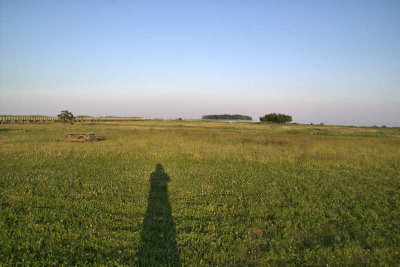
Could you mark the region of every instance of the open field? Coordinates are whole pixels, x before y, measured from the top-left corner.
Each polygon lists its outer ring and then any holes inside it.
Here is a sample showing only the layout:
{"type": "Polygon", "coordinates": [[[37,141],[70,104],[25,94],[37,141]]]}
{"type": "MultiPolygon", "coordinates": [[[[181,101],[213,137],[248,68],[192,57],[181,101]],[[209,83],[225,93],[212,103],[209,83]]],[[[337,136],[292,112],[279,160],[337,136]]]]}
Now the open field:
{"type": "Polygon", "coordinates": [[[209,122],[137,121],[139,122],[55,124],[0,124],[0,264],[16,264],[20,263],[81,265],[88,264],[150,264],[155,262],[173,265],[343,265],[372,265],[381,264],[398,265],[400,261],[400,128],[363,128],[328,126],[285,125],[209,122]],[[63,142],[64,132],[97,132],[106,140],[95,142],[77,143],[63,142]]]}

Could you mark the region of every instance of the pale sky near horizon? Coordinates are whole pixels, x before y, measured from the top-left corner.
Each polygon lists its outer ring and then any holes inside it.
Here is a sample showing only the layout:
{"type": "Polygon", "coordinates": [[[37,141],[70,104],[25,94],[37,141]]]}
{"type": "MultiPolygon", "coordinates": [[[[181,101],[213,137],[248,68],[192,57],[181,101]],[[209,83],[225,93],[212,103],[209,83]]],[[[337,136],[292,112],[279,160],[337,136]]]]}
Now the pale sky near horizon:
{"type": "Polygon", "coordinates": [[[364,125],[400,125],[400,0],[352,1],[230,1],[225,0],[201,1],[130,1],[126,0],[68,1],[46,1],[0,0],[0,114],[32,114],[55,115],[66,108],[76,115],[108,115],[183,118],[198,118],[206,114],[242,114],[252,116],[254,121],[266,113],[277,112],[292,115],[295,122],[364,125]]]}

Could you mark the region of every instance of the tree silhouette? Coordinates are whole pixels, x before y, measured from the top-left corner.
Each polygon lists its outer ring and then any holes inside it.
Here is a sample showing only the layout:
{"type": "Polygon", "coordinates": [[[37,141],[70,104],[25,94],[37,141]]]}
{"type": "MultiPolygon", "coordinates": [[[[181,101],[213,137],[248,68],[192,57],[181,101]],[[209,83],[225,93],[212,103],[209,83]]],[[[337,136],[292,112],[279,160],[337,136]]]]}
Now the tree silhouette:
{"type": "Polygon", "coordinates": [[[67,110],[62,110],[64,111],[60,111],[62,112],[57,116],[60,121],[64,123],[64,124],[68,122],[69,123],[73,123],[73,122],[75,118],[73,114],[67,110]]]}

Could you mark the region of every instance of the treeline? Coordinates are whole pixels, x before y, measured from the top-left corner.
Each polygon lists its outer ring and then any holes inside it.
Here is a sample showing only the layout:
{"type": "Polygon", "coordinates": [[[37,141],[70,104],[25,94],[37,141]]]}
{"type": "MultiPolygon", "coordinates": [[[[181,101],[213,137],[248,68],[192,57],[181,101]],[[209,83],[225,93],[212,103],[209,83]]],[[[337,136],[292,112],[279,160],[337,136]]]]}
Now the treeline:
{"type": "Polygon", "coordinates": [[[261,122],[266,122],[283,123],[290,122],[292,121],[292,117],[288,115],[284,114],[270,113],[271,114],[267,114],[264,116],[259,118],[261,122]]]}
{"type": "Polygon", "coordinates": [[[202,116],[202,119],[205,120],[251,120],[253,119],[249,116],[241,115],[237,114],[231,115],[227,114],[224,114],[220,115],[206,115],[202,116]]]}

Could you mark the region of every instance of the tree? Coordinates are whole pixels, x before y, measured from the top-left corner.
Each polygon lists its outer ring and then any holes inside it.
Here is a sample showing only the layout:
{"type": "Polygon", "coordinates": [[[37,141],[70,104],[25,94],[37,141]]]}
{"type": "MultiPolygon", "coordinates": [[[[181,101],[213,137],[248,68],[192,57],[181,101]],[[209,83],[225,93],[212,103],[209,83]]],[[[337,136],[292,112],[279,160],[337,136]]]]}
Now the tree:
{"type": "Polygon", "coordinates": [[[283,114],[269,113],[271,114],[267,114],[263,117],[260,117],[260,121],[262,122],[266,122],[283,123],[290,122],[292,121],[292,117],[288,115],[284,114],[283,114]]]}
{"type": "Polygon", "coordinates": [[[63,110],[65,111],[61,111],[61,113],[57,116],[59,120],[60,121],[64,123],[64,124],[67,123],[73,123],[75,118],[73,114],[67,110],[63,110]]]}

